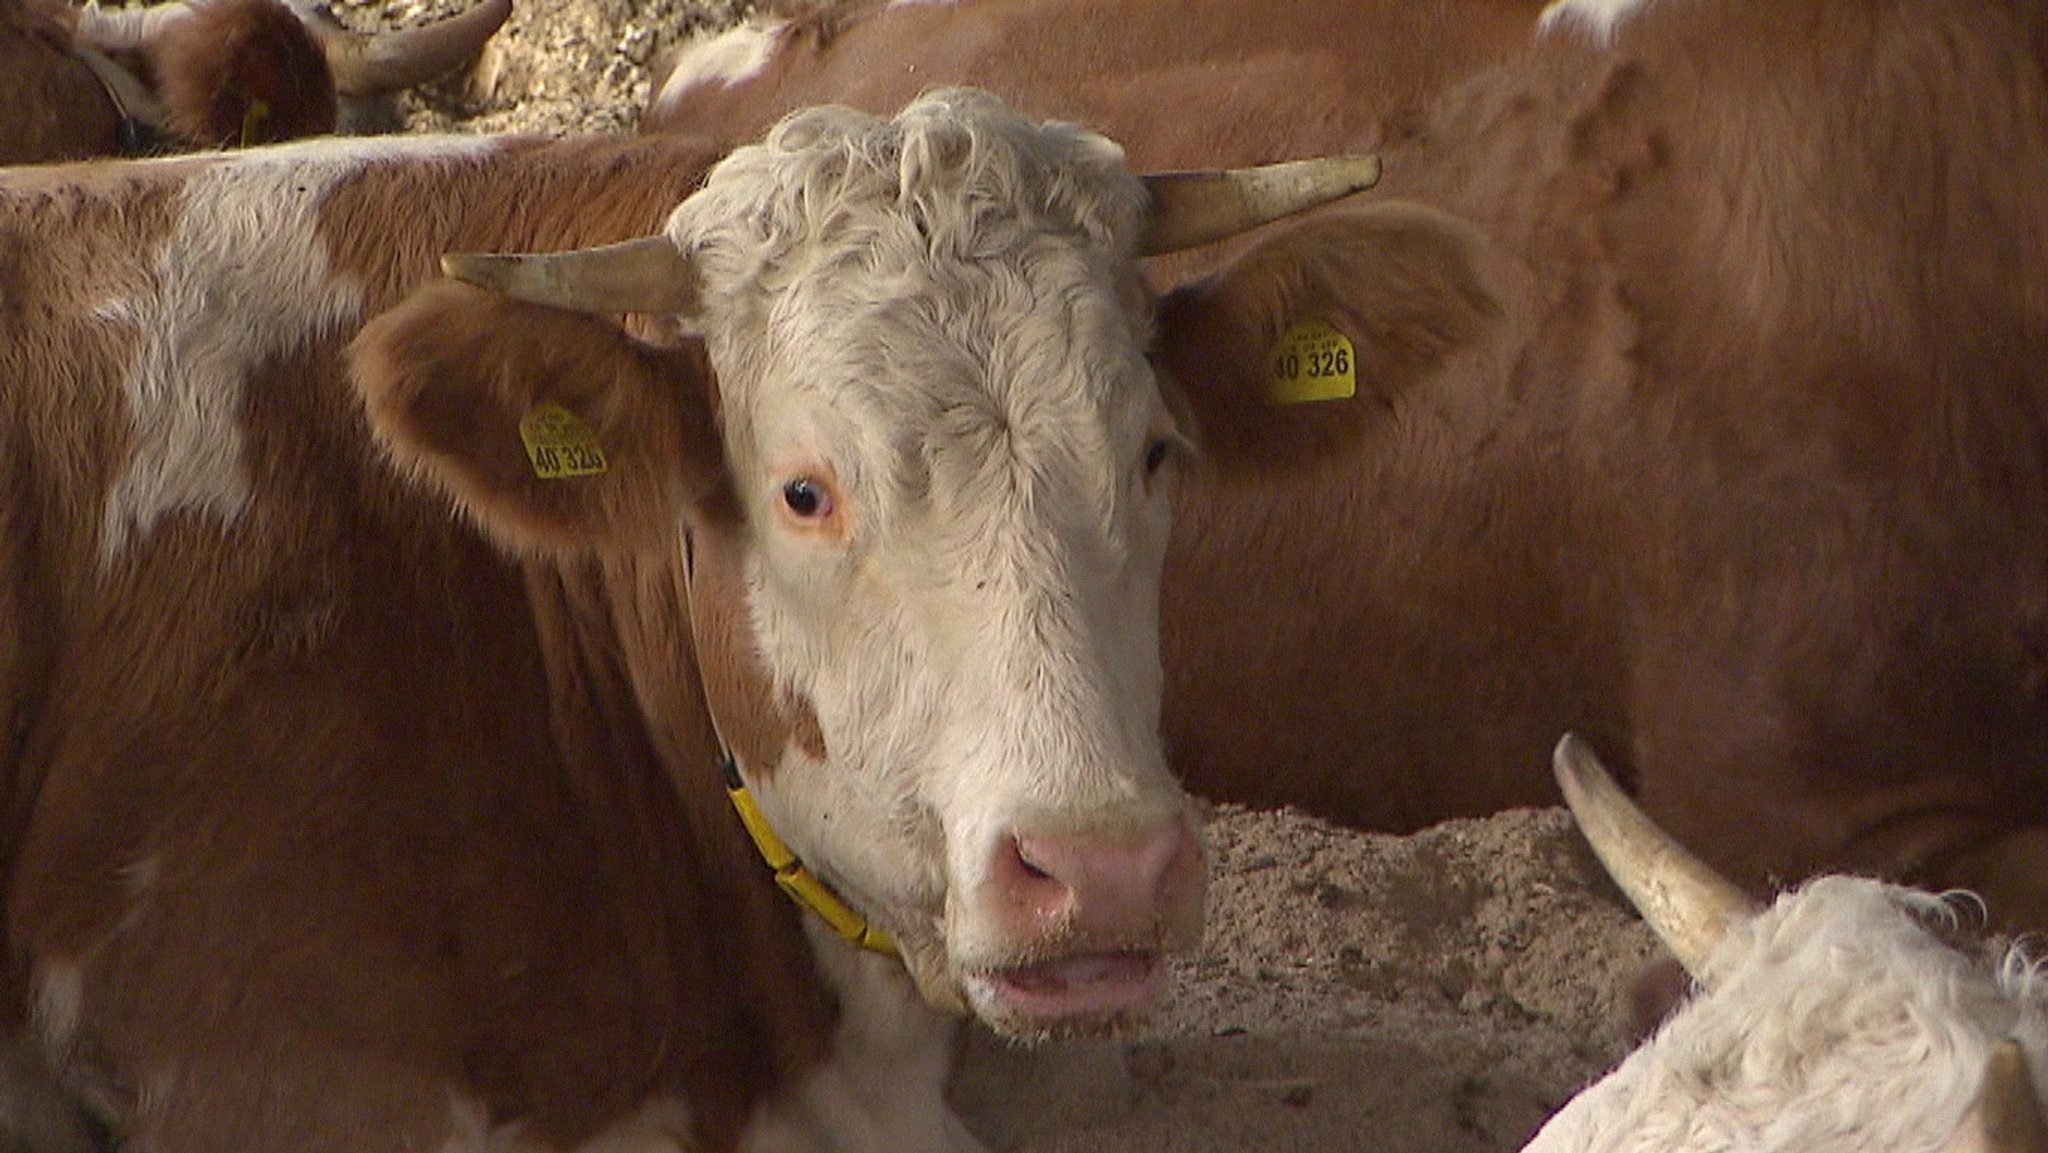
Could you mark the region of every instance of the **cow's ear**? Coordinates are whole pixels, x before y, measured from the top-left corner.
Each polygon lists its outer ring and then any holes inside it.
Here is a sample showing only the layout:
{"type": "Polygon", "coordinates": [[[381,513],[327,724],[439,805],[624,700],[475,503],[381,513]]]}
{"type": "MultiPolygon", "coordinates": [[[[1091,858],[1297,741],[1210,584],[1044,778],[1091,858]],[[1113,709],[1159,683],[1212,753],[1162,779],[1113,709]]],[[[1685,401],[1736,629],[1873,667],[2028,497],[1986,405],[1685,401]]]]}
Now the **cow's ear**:
{"type": "Polygon", "coordinates": [[[1471,226],[1426,207],[1396,203],[1311,218],[1252,248],[1221,270],[1171,291],[1160,304],[1156,359],[1192,414],[1203,455],[1223,471],[1307,464],[1331,451],[1353,448],[1385,420],[1402,395],[1431,378],[1456,354],[1477,344],[1501,314],[1479,271],[1483,243],[1471,226]]]}
{"type": "Polygon", "coordinates": [[[606,319],[520,302],[452,282],[427,285],[365,327],[351,347],[351,369],[374,434],[402,470],[444,491],[492,536],[517,553],[673,547],[684,512],[724,484],[724,463],[714,412],[712,374],[699,344],[659,349],[635,340],[606,319]]]}

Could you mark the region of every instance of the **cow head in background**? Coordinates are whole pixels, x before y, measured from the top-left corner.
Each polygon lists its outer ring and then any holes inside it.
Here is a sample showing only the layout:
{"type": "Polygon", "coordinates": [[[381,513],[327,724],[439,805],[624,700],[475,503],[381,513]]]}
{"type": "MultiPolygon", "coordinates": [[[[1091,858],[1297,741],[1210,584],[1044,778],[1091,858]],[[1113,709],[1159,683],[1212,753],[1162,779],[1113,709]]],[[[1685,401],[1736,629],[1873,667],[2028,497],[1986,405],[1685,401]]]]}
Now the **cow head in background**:
{"type": "Polygon", "coordinates": [[[2048,1006],[2034,965],[2023,952],[1972,939],[1948,898],[1860,877],[1823,876],[1763,907],[1650,823],[1606,773],[1584,742],[1567,735],[1554,754],[1557,777],[1574,815],[1609,873],[1694,980],[1699,992],[1617,1068],[1566,1104],[1525,1148],[1525,1153],[1680,1151],[1733,1148],[1828,1153],[1875,1149],[1937,1153],[2044,1153],[2048,1140],[2033,1072],[2048,1053],[2048,1006]]]}
{"type": "Polygon", "coordinates": [[[451,269],[508,295],[447,283],[428,287],[364,330],[354,360],[373,422],[400,462],[441,487],[511,550],[544,555],[595,549],[655,550],[688,567],[697,654],[712,714],[774,828],[832,887],[894,938],[926,999],[1025,1037],[1115,1026],[1153,1001],[1167,953],[1193,945],[1200,929],[1204,865],[1188,802],[1165,765],[1158,730],[1161,689],[1157,602],[1173,471],[1187,437],[1145,357],[1152,322],[1138,252],[1200,241],[1370,182],[1356,171],[1246,218],[1239,185],[1132,177],[1113,143],[1069,125],[1029,122],[980,92],[931,93],[888,121],[837,107],[803,111],[727,159],[671,217],[666,236],[555,258],[455,259],[451,269]],[[703,342],[658,348],[591,314],[644,313],[677,318],[703,342]],[[576,477],[541,478],[520,431],[544,411],[576,477]]]}
{"type": "Polygon", "coordinates": [[[374,34],[351,32],[311,0],[184,0],[141,9],[73,8],[63,0],[0,0],[0,164],[55,162],[127,153],[274,143],[370,122],[389,94],[429,81],[473,59],[510,14],[510,0],[492,0],[430,25],[374,34]]]}

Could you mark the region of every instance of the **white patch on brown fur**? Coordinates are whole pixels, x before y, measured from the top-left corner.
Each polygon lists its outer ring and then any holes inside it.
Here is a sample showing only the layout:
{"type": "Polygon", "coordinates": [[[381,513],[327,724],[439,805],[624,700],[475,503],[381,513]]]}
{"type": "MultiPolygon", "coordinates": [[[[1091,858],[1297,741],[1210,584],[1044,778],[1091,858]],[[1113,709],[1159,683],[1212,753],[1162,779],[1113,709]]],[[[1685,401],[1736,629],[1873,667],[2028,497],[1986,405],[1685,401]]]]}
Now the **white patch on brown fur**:
{"type": "Polygon", "coordinates": [[[785,19],[763,18],[700,41],[685,49],[677,58],[654,104],[657,112],[688,96],[691,91],[715,85],[728,87],[753,77],[765,67],[789,22],[785,19]]]}
{"type": "Polygon", "coordinates": [[[965,1128],[944,1098],[953,1064],[955,1021],[931,1010],[896,960],[849,945],[814,916],[805,921],[819,967],[838,996],[841,1012],[829,1058],[793,1090],[760,1106],[741,1139],[741,1153],[985,1153],[985,1147],[965,1128]]]}
{"type": "Polygon", "coordinates": [[[31,1015],[36,1031],[42,1038],[47,1051],[53,1055],[61,1055],[69,1051],[76,1038],[83,1008],[83,974],[81,966],[75,963],[46,963],[38,967],[31,1015]]]}
{"type": "Polygon", "coordinates": [[[473,153],[491,146],[483,137],[327,141],[242,154],[192,175],[183,188],[177,228],[156,255],[152,290],[137,298],[110,299],[95,311],[102,320],[140,331],[140,351],[122,383],[132,425],[132,453],[108,498],[103,517],[102,559],[111,563],[134,538],[145,537],[165,514],[188,509],[231,524],[250,497],[238,420],[252,367],[355,322],[363,305],[361,286],[332,272],[318,230],[320,209],[335,186],[374,162],[388,157],[473,153]]]}
{"type": "Polygon", "coordinates": [[[1540,30],[1546,33],[1555,32],[1560,25],[1567,25],[1582,31],[1597,43],[1609,43],[1622,23],[1649,5],[1652,0],[1553,0],[1540,15],[1538,25],[1540,30]]]}

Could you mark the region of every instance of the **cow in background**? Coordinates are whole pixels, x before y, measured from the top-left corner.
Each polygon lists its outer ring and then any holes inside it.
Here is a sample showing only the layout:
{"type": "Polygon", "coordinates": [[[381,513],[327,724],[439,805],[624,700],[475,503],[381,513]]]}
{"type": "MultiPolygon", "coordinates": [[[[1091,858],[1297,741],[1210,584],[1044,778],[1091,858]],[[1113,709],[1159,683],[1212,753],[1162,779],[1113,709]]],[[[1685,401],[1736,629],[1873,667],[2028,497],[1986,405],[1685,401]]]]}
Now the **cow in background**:
{"type": "Polygon", "coordinates": [[[1776,1153],[2042,1153],[2048,1148],[2037,1079],[2048,1058],[2048,993],[2036,963],[2016,946],[1983,940],[1963,926],[1965,901],[1858,877],[1829,875],[1808,881],[1766,907],[1718,875],[1655,826],[1620,790],[1584,741],[1568,735],[1555,750],[1555,771],[1568,804],[1610,874],[1696,981],[1699,993],[1613,1071],[1569,1101],[1524,1148],[1524,1153],[1693,1153],[1729,1149],[1776,1153]]]}
{"type": "Polygon", "coordinates": [[[1559,730],[1595,737],[1658,821],[1746,888],[1842,867],[1983,893],[1999,921],[2048,928],[2048,350],[2048,14],[2031,0],[1715,0],[1558,4],[1540,24],[1532,8],[1484,3],[1200,6],[1127,0],[1078,15],[1057,0],[982,0],[974,4],[865,7],[711,42],[680,63],[647,116],[650,128],[740,130],[783,100],[988,74],[1026,108],[1116,125],[1134,156],[1172,167],[1199,141],[1260,150],[1384,143],[1387,177],[1370,209],[1347,204],[1267,231],[1210,282],[1211,262],[1165,268],[1158,360],[1193,393],[1266,396],[1306,321],[1334,325],[1352,348],[1355,396],[1290,408],[1352,446],[1283,474],[1231,464],[1274,425],[1255,411],[1205,422],[1205,454],[1184,487],[1163,598],[1168,748],[1191,789],[1216,799],[1282,805],[1384,831],[1556,800],[1544,759],[1559,730]],[[1363,270],[1414,269],[1409,288],[1363,270]]]}
{"type": "Polygon", "coordinates": [[[1266,7],[1242,0],[977,0],[963,4],[848,0],[784,16],[766,15],[688,47],[657,66],[642,124],[644,131],[677,131],[743,140],[790,109],[828,101],[887,112],[934,84],[973,83],[1028,111],[1087,123],[1124,144],[1134,164],[1144,168],[1192,167],[1196,156],[1226,157],[1213,163],[1248,164],[1340,151],[1376,151],[1403,140],[1416,125],[1403,117],[1439,91],[1526,48],[1541,5],[1537,0],[1460,0],[1428,5],[1379,0],[1302,0],[1266,7]]]}
{"type": "Polygon", "coordinates": [[[1027,121],[978,92],[946,92],[889,117],[813,109],[733,154],[681,137],[334,140],[156,161],[13,169],[0,182],[0,861],[7,905],[0,1019],[124,1143],[153,1150],[830,1150],[958,1153],[976,1147],[944,1104],[951,1015],[972,1014],[1016,1039],[1123,1029],[1143,1017],[1200,926],[1204,865],[1189,807],[1159,747],[1157,599],[1173,483],[1194,430],[1143,354],[1152,321],[1137,254],[1211,239],[1370,179],[1370,161],[1226,177],[1132,176],[1112,143],[1074,126],[1027,121]]]}
{"type": "Polygon", "coordinates": [[[469,11],[432,25],[372,36],[345,30],[323,7],[293,7],[283,0],[185,0],[144,10],[73,8],[62,0],[0,0],[0,164],[55,162],[103,156],[268,143],[333,132],[343,105],[424,83],[472,59],[510,14],[510,0],[487,0],[469,11]]]}

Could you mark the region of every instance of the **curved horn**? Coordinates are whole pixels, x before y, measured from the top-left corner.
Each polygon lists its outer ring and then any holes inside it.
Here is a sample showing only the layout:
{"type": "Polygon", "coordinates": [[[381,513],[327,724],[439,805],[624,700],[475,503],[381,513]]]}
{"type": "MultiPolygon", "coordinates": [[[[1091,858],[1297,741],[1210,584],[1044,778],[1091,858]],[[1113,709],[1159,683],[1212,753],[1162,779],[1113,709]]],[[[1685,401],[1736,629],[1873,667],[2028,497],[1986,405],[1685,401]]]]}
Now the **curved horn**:
{"type": "Polygon", "coordinates": [[[1553,754],[1554,773],[1580,829],[1611,877],[1688,973],[1699,980],[1703,963],[1730,928],[1753,917],[1761,908],[1745,893],[1713,871],[1650,821],[1611,778],[1586,742],[1569,732],[1559,742],[1553,754]]]}
{"type": "Polygon", "coordinates": [[[143,8],[102,8],[94,4],[75,8],[77,34],[93,47],[102,51],[136,50],[160,36],[169,28],[194,16],[188,0],[143,8]]]}
{"type": "Polygon", "coordinates": [[[341,25],[324,5],[305,0],[289,0],[292,8],[320,44],[332,72],[337,92],[345,96],[367,96],[397,91],[429,81],[473,59],[511,13],[511,0],[486,0],[473,9],[430,25],[374,34],[355,32],[341,25]]]}
{"type": "Polygon", "coordinates": [[[1373,186],[1380,178],[1381,164],[1377,155],[1355,155],[1296,161],[1245,169],[1163,173],[1142,177],[1152,198],[1152,220],[1140,248],[1140,256],[1159,255],[1219,240],[1373,186]]]}
{"type": "Polygon", "coordinates": [[[442,256],[441,265],[447,276],[520,300],[591,313],[649,313],[688,314],[695,310],[697,299],[696,271],[665,236],[652,236],[607,246],[549,254],[451,254],[442,256]]]}
{"type": "Polygon", "coordinates": [[[2044,1121],[2040,1099],[2021,1047],[2014,1039],[2006,1038],[1988,1055],[1982,1084],[1972,1106],[1943,1147],[1943,1153],[2048,1153],[2048,1121],[2044,1121]]]}

